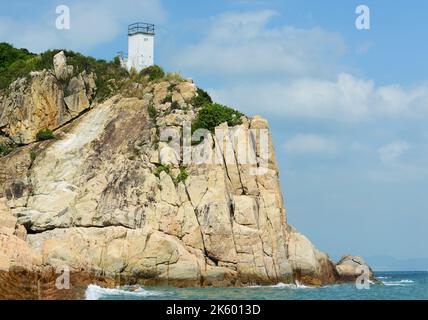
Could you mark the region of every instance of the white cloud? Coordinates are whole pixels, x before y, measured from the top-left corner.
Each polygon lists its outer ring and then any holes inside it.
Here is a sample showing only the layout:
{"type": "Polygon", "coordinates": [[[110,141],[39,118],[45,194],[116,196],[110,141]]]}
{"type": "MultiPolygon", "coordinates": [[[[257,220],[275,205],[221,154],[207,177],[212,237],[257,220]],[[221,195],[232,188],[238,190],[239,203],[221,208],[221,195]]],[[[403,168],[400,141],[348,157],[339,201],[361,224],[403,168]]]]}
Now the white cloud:
{"type": "Polygon", "coordinates": [[[214,97],[219,101],[251,113],[260,113],[261,109],[266,114],[283,117],[298,117],[322,119],[332,119],[350,122],[356,122],[371,119],[377,119],[407,117],[428,116],[428,85],[424,84],[414,88],[406,89],[398,85],[376,87],[372,80],[363,80],[342,72],[335,81],[304,78],[291,81],[270,81],[262,83],[245,83],[230,87],[225,87],[211,90],[214,97]]]}
{"type": "MultiPolygon", "coordinates": [[[[340,65],[339,59],[346,51],[345,42],[339,34],[327,31],[319,27],[305,30],[283,25],[269,25],[278,12],[269,10],[238,13],[227,13],[214,17],[207,27],[204,38],[195,43],[178,49],[173,58],[173,65],[180,70],[210,77],[219,77],[221,82],[209,90],[215,99],[251,114],[262,113],[267,116],[309,118],[357,122],[375,119],[428,116],[428,84],[422,84],[413,88],[405,88],[399,85],[377,86],[373,80],[356,77],[340,65]]],[[[365,52],[371,47],[369,42],[359,45],[357,49],[361,53],[365,52]]]]}
{"type": "Polygon", "coordinates": [[[373,46],[372,42],[365,41],[367,42],[363,42],[357,45],[355,49],[356,54],[363,55],[363,54],[367,54],[373,46]]]}
{"type": "Polygon", "coordinates": [[[286,153],[291,155],[306,154],[325,154],[330,155],[336,153],[338,145],[335,139],[323,137],[318,135],[312,134],[298,134],[284,143],[282,146],[282,148],[286,153]]]}
{"type": "Polygon", "coordinates": [[[399,85],[394,85],[379,87],[376,93],[378,101],[380,102],[378,106],[379,112],[395,116],[410,115],[426,115],[428,108],[428,84],[423,84],[407,90],[399,85]]]}
{"type": "Polygon", "coordinates": [[[390,143],[380,148],[378,152],[379,152],[379,156],[382,162],[386,164],[391,163],[395,161],[405,152],[409,149],[410,145],[405,141],[401,140],[397,140],[390,143]]]}
{"type": "Polygon", "coordinates": [[[122,33],[126,36],[127,25],[137,20],[144,19],[149,22],[155,22],[164,21],[166,14],[159,0],[123,0],[119,1],[111,0],[93,0],[89,1],[77,0],[69,4],[71,26],[70,30],[56,30],[55,23],[57,16],[55,12],[56,4],[52,4],[52,9],[44,13],[29,20],[12,20],[6,17],[0,17],[0,37],[3,41],[10,42],[18,47],[23,47],[35,52],[39,52],[54,48],[62,48],[80,51],[89,50],[101,44],[110,42],[122,33]]]}
{"type": "Polygon", "coordinates": [[[225,13],[212,19],[205,37],[197,43],[178,50],[177,54],[173,57],[176,66],[181,69],[212,74],[224,74],[231,76],[258,74],[302,75],[307,74],[326,74],[331,71],[333,61],[345,52],[346,48],[343,39],[336,33],[328,32],[318,27],[308,30],[294,28],[289,26],[269,27],[268,22],[278,14],[270,9],[252,12],[236,13],[225,13]]]}

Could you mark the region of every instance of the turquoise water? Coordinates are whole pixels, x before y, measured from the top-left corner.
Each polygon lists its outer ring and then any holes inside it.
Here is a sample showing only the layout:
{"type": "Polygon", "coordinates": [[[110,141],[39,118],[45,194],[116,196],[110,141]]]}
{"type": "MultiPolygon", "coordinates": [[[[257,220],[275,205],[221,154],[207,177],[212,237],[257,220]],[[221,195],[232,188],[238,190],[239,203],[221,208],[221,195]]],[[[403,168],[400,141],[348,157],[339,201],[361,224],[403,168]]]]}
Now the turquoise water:
{"type": "Polygon", "coordinates": [[[182,300],[233,299],[238,300],[245,299],[264,300],[262,299],[277,300],[309,300],[313,299],[330,300],[369,300],[376,299],[396,300],[419,299],[428,300],[428,272],[377,272],[376,277],[383,281],[384,285],[376,285],[372,284],[369,289],[358,290],[354,284],[338,285],[334,285],[317,288],[298,285],[289,285],[281,284],[273,286],[259,286],[243,288],[183,288],[161,287],[126,287],[114,289],[104,289],[93,285],[89,286],[86,292],[86,298],[92,300],[96,299],[107,300],[149,300],[178,299],[182,300]]]}

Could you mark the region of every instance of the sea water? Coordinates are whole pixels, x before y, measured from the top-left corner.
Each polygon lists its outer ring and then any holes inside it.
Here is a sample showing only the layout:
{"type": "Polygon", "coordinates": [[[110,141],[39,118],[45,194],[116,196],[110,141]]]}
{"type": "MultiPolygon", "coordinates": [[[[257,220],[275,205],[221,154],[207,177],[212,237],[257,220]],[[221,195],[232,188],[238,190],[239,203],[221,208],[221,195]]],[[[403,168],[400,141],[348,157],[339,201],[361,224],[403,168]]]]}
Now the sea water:
{"type": "Polygon", "coordinates": [[[207,300],[226,299],[243,300],[247,299],[262,300],[314,300],[376,300],[380,299],[393,300],[400,300],[419,299],[428,300],[428,272],[406,272],[376,272],[375,275],[384,285],[371,284],[369,289],[357,289],[356,284],[348,284],[332,285],[321,287],[313,287],[296,284],[281,284],[270,286],[254,286],[242,288],[185,288],[163,287],[122,287],[114,289],[105,289],[91,284],[86,291],[86,299],[91,300],[174,300],[207,300]]]}

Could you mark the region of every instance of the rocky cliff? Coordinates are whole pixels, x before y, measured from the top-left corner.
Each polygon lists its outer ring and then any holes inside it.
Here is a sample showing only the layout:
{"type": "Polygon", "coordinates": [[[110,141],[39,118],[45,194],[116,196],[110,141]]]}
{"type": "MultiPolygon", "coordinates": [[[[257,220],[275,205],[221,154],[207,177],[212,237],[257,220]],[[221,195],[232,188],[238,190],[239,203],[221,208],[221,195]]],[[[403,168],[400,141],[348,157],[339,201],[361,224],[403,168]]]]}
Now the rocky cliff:
{"type": "Polygon", "coordinates": [[[198,144],[188,142],[187,149],[182,147],[186,141],[186,123],[192,123],[201,109],[192,104],[198,92],[193,81],[170,77],[133,85],[135,95],[119,93],[101,103],[96,98],[95,74],[84,71],[74,76],[62,52],[55,56],[54,69],[33,72],[26,78],[16,80],[0,99],[0,128],[3,141],[19,145],[12,152],[0,158],[0,283],[0,296],[10,296],[12,282],[26,286],[29,297],[42,297],[45,291],[52,291],[56,271],[66,268],[71,272],[71,284],[96,282],[111,286],[124,283],[163,284],[181,286],[233,286],[300,282],[317,285],[354,280],[360,273],[350,257],[336,267],[325,254],[317,250],[308,239],[287,224],[277,165],[267,121],[259,116],[241,118],[238,125],[231,127],[225,122],[216,127],[227,133],[220,137],[211,132],[198,144]],[[37,132],[45,128],[54,130],[55,140],[37,141],[37,132]],[[245,162],[234,142],[238,141],[245,146],[245,162]],[[261,146],[261,132],[267,132],[266,147],[261,146]],[[209,155],[201,161],[193,161],[201,154],[209,155]]]}

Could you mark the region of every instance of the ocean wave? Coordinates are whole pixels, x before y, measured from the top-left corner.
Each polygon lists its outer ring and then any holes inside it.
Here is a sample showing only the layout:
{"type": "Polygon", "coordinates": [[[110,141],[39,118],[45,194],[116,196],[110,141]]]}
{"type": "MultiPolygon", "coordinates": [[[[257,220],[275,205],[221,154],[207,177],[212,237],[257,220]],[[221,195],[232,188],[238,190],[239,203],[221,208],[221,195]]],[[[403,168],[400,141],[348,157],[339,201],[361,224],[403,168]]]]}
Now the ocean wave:
{"type": "Polygon", "coordinates": [[[391,277],[383,276],[379,276],[375,278],[378,278],[376,279],[384,280],[388,279],[391,277]]]}
{"type": "Polygon", "coordinates": [[[316,287],[311,286],[307,286],[300,283],[301,282],[296,281],[295,286],[297,287],[295,288],[302,289],[311,289],[316,287]]]}
{"type": "Polygon", "coordinates": [[[403,279],[405,280],[400,280],[401,283],[414,283],[414,281],[412,280],[403,279]]]}
{"type": "Polygon", "coordinates": [[[99,286],[95,285],[89,285],[86,290],[85,294],[86,300],[98,300],[105,296],[142,296],[147,296],[160,295],[160,293],[154,291],[150,291],[143,289],[140,287],[133,291],[124,290],[119,288],[103,288],[99,286]]]}
{"type": "Polygon", "coordinates": [[[415,282],[413,280],[403,279],[404,280],[390,281],[383,281],[383,284],[386,286],[407,286],[415,282]]]}
{"type": "Polygon", "coordinates": [[[268,285],[264,286],[260,285],[249,286],[248,288],[281,288],[279,289],[285,288],[294,289],[298,289],[315,288],[313,287],[304,285],[296,281],[296,283],[292,284],[279,283],[274,285],[268,285]]]}
{"type": "Polygon", "coordinates": [[[295,289],[299,287],[299,285],[297,284],[293,284],[277,283],[279,284],[269,286],[267,287],[276,288],[288,288],[295,289]]]}

